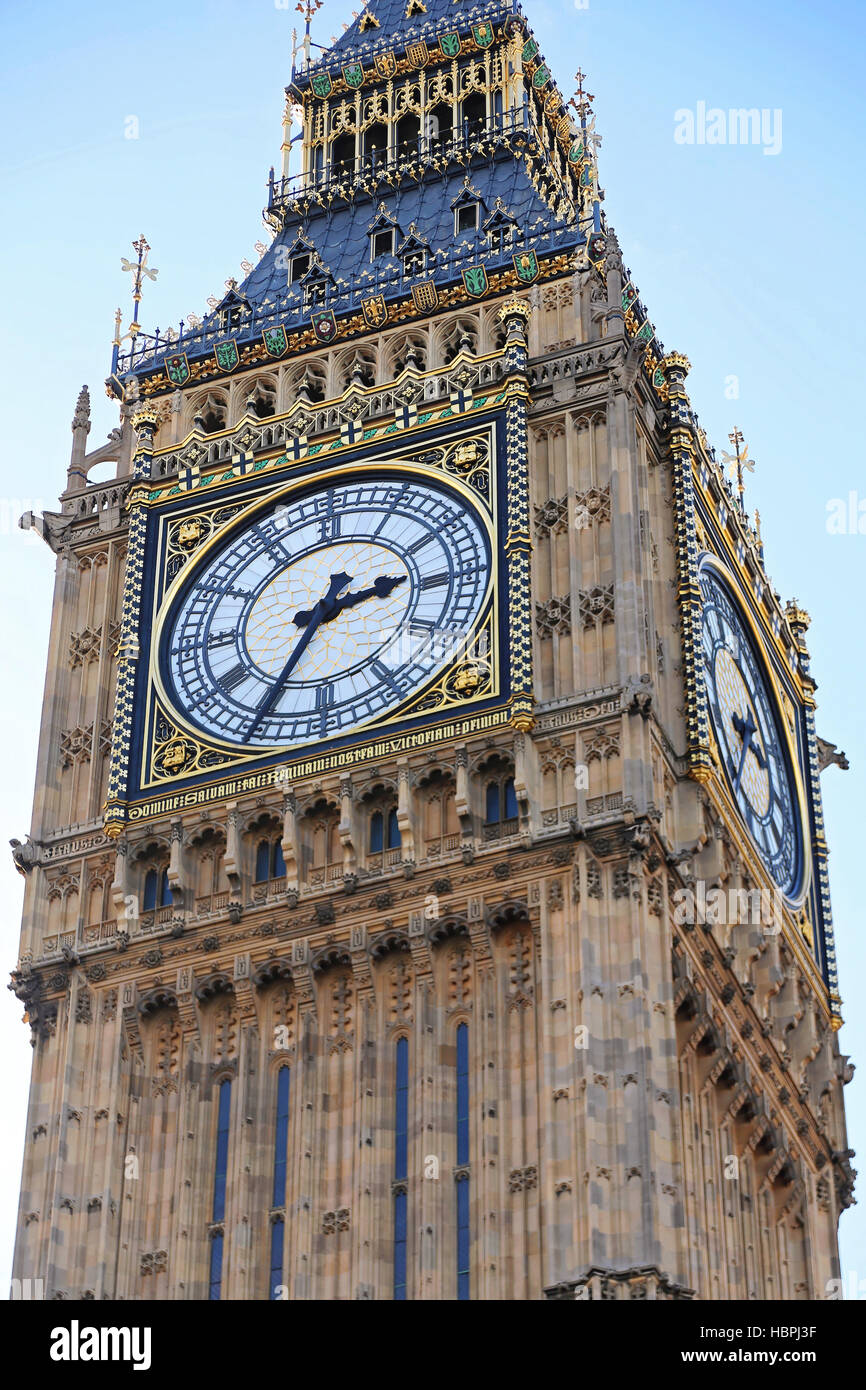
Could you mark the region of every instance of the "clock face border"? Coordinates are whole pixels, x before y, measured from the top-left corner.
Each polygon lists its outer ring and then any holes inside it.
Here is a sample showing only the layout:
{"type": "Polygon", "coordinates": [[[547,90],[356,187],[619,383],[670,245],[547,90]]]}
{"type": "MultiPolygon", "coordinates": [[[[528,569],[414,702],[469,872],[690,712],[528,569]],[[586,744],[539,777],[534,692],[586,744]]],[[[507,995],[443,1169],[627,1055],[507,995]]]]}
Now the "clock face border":
{"type": "MultiPolygon", "coordinates": [[[[497,712],[496,725],[506,725],[511,692],[510,668],[516,617],[509,600],[504,542],[507,532],[507,458],[504,411],[482,420],[455,424],[454,430],[394,440],[389,446],[348,451],[329,463],[326,459],[307,460],[216,487],[211,498],[188,492],[151,503],[142,591],[145,596],[139,637],[142,659],[136,678],[135,719],[131,742],[129,806],[226,778],[309,763],[313,757],[349,768],[353,752],[391,736],[395,740],[497,712]],[[280,502],[339,483],[386,474],[410,478],[445,490],[470,505],[489,545],[490,567],[485,595],[467,640],[470,647],[484,631],[489,641],[490,683],[482,692],[415,713],[414,708],[460,664],[460,656],[442,665],[392,710],[346,732],[300,744],[245,748],[208,735],[185,718],[168,697],[160,661],[165,629],[178,610],[179,596],[233,534],[272,512],[280,502]],[[225,509],[233,514],[197,547],[173,577],[167,576],[169,527],[185,519],[210,516],[225,509]],[[456,471],[423,463],[434,448],[448,451],[473,439],[487,446],[487,487],[476,488],[456,471]],[[182,766],[169,775],[153,766],[159,750],[159,730],[168,721],[180,741],[214,756],[210,765],[197,757],[194,766],[182,766]]],[[[257,465],[262,468],[277,461],[270,457],[257,465]]]]}
{"type": "MultiPolygon", "coordinates": [[[[702,642],[698,644],[699,663],[707,706],[707,720],[717,755],[714,760],[715,775],[746,834],[749,846],[760,862],[763,871],[771,877],[774,888],[791,908],[800,909],[808,898],[812,887],[811,823],[800,767],[800,756],[785,715],[782,698],[783,690],[799,715],[799,705],[795,693],[785,689],[772,661],[766,654],[760,630],[733,574],[712,552],[704,552],[698,559],[697,572],[698,584],[704,571],[711,571],[716,582],[726,593],[744,629],[754,660],[764,684],[792,798],[792,813],[797,819],[798,876],[793,892],[788,892],[776,883],[751,832],[739,805],[721,749],[714,721],[709,711],[709,694],[704,673],[702,642]]],[[[703,616],[703,594],[700,608],[703,616]]]]}

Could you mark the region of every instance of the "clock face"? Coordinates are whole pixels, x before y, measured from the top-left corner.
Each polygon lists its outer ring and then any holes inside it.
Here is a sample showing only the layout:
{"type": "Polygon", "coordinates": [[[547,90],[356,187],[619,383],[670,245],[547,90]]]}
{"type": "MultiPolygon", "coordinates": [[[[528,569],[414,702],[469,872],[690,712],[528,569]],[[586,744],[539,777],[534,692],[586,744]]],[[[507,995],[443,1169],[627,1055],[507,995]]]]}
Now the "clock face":
{"type": "Polygon", "coordinates": [[[796,896],[802,875],[803,854],[796,787],[784,746],[778,707],[742,617],[722,579],[706,564],[699,574],[703,600],[703,660],[710,715],[721,759],[735,800],[772,879],[789,898],[796,896]]]}
{"type": "Polygon", "coordinates": [[[234,529],[198,568],[169,615],[162,647],[162,665],[169,699],[191,725],[225,743],[254,748],[288,747],[341,736],[398,708],[461,653],[485,605],[492,571],[488,530],[472,507],[449,489],[411,474],[371,474],[367,478],[319,486],[234,529]]]}

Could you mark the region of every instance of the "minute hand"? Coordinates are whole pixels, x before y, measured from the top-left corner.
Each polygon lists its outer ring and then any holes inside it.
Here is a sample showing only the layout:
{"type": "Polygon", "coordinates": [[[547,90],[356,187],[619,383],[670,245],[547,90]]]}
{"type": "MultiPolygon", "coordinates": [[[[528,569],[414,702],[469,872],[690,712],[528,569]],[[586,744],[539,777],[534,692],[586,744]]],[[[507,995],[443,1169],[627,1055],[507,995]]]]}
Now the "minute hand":
{"type": "Polygon", "coordinates": [[[312,611],[309,622],[265,700],[258,707],[255,718],[244,736],[244,742],[248,742],[281,696],[285,683],[296,666],[324,618],[327,604],[321,600],[312,611]]]}

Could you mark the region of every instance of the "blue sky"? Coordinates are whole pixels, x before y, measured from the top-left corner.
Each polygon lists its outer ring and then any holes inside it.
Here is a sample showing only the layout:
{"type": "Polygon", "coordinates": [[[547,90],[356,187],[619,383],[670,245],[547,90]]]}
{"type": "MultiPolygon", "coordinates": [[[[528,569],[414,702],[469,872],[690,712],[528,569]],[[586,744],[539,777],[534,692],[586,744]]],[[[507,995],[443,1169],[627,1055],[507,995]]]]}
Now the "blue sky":
{"type": "MultiPolygon", "coordinates": [[[[866,503],[866,474],[854,407],[862,392],[860,345],[864,120],[860,72],[866,9],[852,0],[766,0],[695,6],[694,0],[589,0],[586,6],[525,2],[531,22],[563,90],[580,64],[595,95],[605,207],[663,343],[691,357],[690,395],[712,442],[724,449],[733,426],[742,428],[757,466],[747,501],[761,512],[769,573],[784,598],[796,596],[813,616],[810,644],[819,691],[818,731],[850,755],[851,772],[831,768],[823,777],[840,973],[847,1021],[840,1045],[856,1061],[866,1058],[866,1011],[859,1009],[858,988],[866,978],[866,944],[858,926],[857,870],[866,786],[866,738],[862,708],[866,663],[859,606],[866,576],[866,534],[828,534],[828,504],[853,492],[866,503]],[[676,143],[677,112],[705,107],[781,110],[783,146],[774,156],[755,146],[676,143]]],[[[116,423],[116,409],[103,394],[116,306],[129,310],[129,285],[119,266],[140,231],[147,235],[160,279],[146,288],[143,323],[164,328],[221,291],[260,238],[268,167],[279,160],[284,84],[289,79],[294,11],[267,0],[154,0],[145,8],[102,3],[10,5],[0,13],[0,250],[2,257],[0,560],[4,590],[0,842],[28,830],[53,578],[52,556],[39,542],[14,529],[21,510],[54,506],[66,474],[73,406],[82,383],[89,383],[94,403],[93,449],[116,423]],[[139,139],[125,139],[129,116],[138,120],[139,139]]],[[[14,1225],[31,1048],[16,1000],[4,993],[0,1006],[2,1112],[8,1143],[0,1168],[0,1285],[5,1283],[14,1225]]],[[[3,856],[3,970],[15,964],[22,882],[3,856]]],[[[861,1205],[842,1219],[846,1266],[866,1281],[866,1222],[861,1205]]],[[[860,1075],[848,1090],[850,1147],[866,1150],[866,1083],[860,1075]]],[[[352,8],[329,0],[314,26],[320,41],[337,32],[352,8]]]]}

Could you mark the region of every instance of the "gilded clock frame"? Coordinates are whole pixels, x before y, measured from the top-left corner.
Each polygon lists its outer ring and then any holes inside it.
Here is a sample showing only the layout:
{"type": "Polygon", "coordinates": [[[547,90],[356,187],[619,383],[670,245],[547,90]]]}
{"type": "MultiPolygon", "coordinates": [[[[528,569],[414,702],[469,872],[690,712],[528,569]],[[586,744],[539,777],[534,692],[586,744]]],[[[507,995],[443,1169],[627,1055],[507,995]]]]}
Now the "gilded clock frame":
{"type": "MultiPolygon", "coordinates": [[[[162,513],[148,546],[153,552],[147,592],[147,661],[136,704],[144,711],[136,760],[137,784],[128,801],[130,819],[139,819],[133,809],[149,798],[232,775],[240,768],[258,770],[266,786],[289,776],[302,775],[316,749],[319,764],[346,767],[365,760],[363,750],[398,731],[426,735],[419,743],[433,741],[438,727],[442,738],[453,736],[455,719],[490,729],[510,723],[508,656],[524,614],[512,612],[505,578],[510,457],[507,408],[495,408],[476,421],[462,419],[449,430],[421,431],[388,443],[342,451],[325,465],[306,459],[221,486],[207,499],[196,491],[168,497],[163,490],[151,496],[146,505],[162,513]],[[396,708],[326,742],[249,750],[205,734],[172,705],[158,661],[164,632],[192,567],[202,567],[232,532],[281,501],[330,482],[368,475],[380,468],[389,473],[443,483],[471,507],[489,542],[490,573],[481,609],[464,642],[462,652],[396,708]],[[178,572],[168,579],[169,531],[180,522],[205,522],[209,535],[193,548],[178,572]],[[473,468],[462,476],[443,463],[465,444],[479,446],[485,483],[473,487],[473,468]],[[155,767],[163,749],[172,744],[182,753],[160,775],[155,767]],[[417,457],[434,449],[443,450],[440,466],[426,465],[417,457]],[[461,692],[454,688],[462,666],[476,668],[461,692]],[[232,513],[220,526],[212,525],[213,515],[226,510],[232,513]],[[486,637],[487,662],[476,656],[486,637]]],[[[256,467],[267,470],[276,460],[265,458],[256,467]]]]}
{"type": "MultiPolygon", "coordinates": [[[[783,753],[791,781],[794,799],[794,812],[799,818],[799,830],[802,859],[799,887],[796,896],[790,896],[773,882],[773,886],[791,912],[799,913],[808,899],[812,886],[812,868],[811,821],[800,768],[801,754],[794,742],[784,703],[791,700],[780,683],[772,661],[767,659],[764,638],[735,575],[713,551],[703,551],[698,558],[698,575],[705,567],[713,570],[730,592],[731,598],[752,642],[753,652],[764,677],[767,690],[774,705],[773,713],[783,742],[783,753]]],[[[733,814],[745,833],[746,842],[764,874],[768,872],[733,794],[723,767],[716,733],[712,721],[708,720],[713,766],[710,780],[713,788],[724,804],[729,818],[733,814]]]]}

